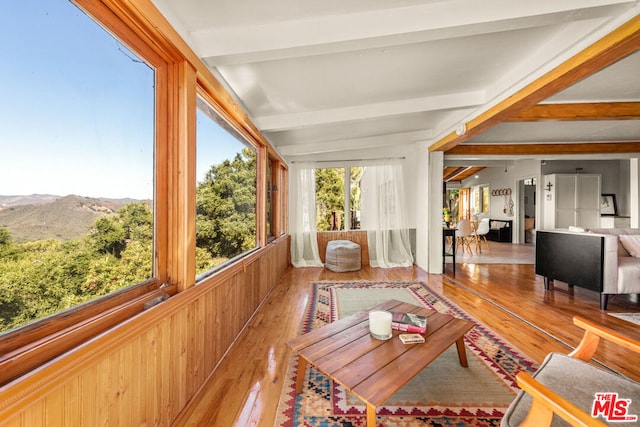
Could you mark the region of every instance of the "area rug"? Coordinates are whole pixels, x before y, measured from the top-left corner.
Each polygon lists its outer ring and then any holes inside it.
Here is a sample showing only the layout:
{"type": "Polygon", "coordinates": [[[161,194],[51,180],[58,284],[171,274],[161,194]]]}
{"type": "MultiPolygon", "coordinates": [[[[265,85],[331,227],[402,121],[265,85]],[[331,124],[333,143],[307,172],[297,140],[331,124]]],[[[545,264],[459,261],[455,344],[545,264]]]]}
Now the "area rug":
{"type": "MultiPolygon", "coordinates": [[[[469,367],[464,369],[460,366],[454,345],[389,399],[377,412],[379,426],[407,427],[412,426],[457,427],[473,426],[482,427],[498,426],[505,410],[518,391],[514,376],[521,371],[532,373],[538,368],[535,363],[456,305],[419,282],[363,282],[365,281],[312,282],[312,294],[300,332],[304,333],[345,316],[361,311],[390,299],[394,299],[429,308],[474,322],[476,326],[465,337],[469,367]]],[[[366,408],[364,403],[308,364],[303,390],[298,396],[294,393],[299,359],[294,355],[290,360],[276,415],[276,426],[283,427],[305,426],[340,427],[366,426],[366,408]]]]}
{"type": "Polygon", "coordinates": [[[610,315],[621,319],[635,324],[640,326],[640,313],[607,313],[610,315]]]}

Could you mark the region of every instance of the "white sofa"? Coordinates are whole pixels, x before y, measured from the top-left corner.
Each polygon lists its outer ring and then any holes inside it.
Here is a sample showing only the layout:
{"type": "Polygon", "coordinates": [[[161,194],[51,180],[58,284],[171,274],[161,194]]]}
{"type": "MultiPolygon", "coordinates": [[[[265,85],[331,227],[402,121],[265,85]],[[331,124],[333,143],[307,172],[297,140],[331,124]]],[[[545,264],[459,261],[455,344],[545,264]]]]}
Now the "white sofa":
{"type": "Polygon", "coordinates": [[[600,293],[600,308],[606,311],[609,295],[628,294],[640,294],[640,229],[615,229],[592,229],[587,232],[572,230],[542,230],[536,233],[536,274],[543,276],[545,290],[550,290],[550,284],[556,279],[564,282],[571,286],[580,286],[600,293]],[[633,257],[622,243],[630,245],[630,240],[635,240],[636,248],[632,248],[633,257]],[[631,236],[626,239],[619,236],[631,236]]]}
{"type": "Polygon", "coordinates": [[[611,229],[590,229],[589,233],[604,235],[603,278],[603,289],[602,293],[607,296],[614,294],[640,294],[640,257],[640,253],[636,253],[633,257],[625,247],[625,243],[628,247],[630,242],[622,242],[619,236],[624,235],[633,235],[640,236],[640,229],[622,228],[613,228],[611,229]]]}

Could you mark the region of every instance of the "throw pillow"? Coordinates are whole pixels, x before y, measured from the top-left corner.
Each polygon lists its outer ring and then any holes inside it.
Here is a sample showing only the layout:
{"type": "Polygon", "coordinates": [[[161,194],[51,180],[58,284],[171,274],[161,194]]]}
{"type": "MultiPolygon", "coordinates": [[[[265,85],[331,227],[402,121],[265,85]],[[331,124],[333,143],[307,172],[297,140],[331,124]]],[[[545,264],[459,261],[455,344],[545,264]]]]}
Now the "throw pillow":
{"type": "Polygon", "coordinates": [[[502,221],[492,221],[491,225],[491,229],[497,230],[505,227],[507,223],[502,221]]]}
{"type": "Polygon", "coordinates": [[[640,235],[620,235],[619,238],[621,242],[624,247],[629,253],[632,257],[640,258],[640,235]]]}

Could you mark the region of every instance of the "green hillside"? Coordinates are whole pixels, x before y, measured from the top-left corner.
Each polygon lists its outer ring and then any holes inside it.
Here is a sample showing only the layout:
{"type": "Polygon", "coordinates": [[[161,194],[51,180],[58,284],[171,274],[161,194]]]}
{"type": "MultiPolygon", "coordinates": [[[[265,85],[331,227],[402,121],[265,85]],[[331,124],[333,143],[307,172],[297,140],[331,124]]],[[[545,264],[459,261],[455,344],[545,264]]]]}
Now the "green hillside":
{"type": "Polygon", "coordinates": [[[25,204],[17,202],[9,206],[0,207],[0,226],[8,229],[14,242],[18,243],[41,240],[52,238],[61,241],[67,241],[88,234],[89,228],[99,216],[112,215],[131,200],[113,200],[89,198],[73,195],[69,195],[48,202],[25,204]]]}

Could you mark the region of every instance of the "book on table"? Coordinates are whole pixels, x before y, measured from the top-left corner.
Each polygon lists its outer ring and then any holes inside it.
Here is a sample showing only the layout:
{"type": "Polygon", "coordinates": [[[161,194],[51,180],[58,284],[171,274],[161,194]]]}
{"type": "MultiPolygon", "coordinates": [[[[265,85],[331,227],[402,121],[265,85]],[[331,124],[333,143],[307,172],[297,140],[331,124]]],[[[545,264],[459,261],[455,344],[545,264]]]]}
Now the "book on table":
{"type": "Polygon", "coordinates": [[[405,334],[400,334],[399,337],[403,344],[410,344],[423,343],[425,342],[425,338],[421,335],[416,333],[409,333],[405,334]]]}
{"type": "Polygon", "coordinates": [[[399,312],[392,312],[392,328],[398,330],[408,332],[423,334],[426,332],[427,324],[427,319],[425,316],[419,315],[413,313],[399,312]]]}

